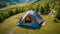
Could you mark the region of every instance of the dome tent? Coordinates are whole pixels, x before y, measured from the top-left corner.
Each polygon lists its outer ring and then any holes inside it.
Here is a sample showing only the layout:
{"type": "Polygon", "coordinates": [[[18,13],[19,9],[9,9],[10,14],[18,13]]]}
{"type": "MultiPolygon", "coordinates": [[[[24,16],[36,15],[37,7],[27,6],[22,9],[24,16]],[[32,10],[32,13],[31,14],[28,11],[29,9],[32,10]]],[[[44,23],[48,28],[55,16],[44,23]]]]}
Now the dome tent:
{"type": "Polygon", "coordinates": [[[39,28],[43,23],[43,21],[40,15],[36,12],[32,10],[28,11],[21,17],[21,18],[18,24],[16,25],[19,26],[26,26],[34,28],[39,28]],[[28,16],[28,17],[27,18],[27,16],[28,16]]]}

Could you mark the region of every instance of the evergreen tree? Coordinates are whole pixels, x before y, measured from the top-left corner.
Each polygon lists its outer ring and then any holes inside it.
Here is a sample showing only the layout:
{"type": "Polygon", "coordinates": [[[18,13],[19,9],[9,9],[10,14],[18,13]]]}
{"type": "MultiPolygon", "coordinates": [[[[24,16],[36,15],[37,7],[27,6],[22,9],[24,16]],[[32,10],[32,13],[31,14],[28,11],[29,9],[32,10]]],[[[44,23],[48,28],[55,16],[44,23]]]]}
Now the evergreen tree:
{"type": "Polygon", "coordinates": [[[2,23],[3,19],[0,15],[0,23],[1,21],[2,23]]]}
{"type": "Polygon", "coordinates": [[[57,13],[56,17],[59,21],[60,19],[60,6],[57,10],[57,13]]]}
{"type": "Polygon", "coordinates": [[[35,8],[38,13],[40,9],[39,8],[39,3],[36,8],[35,8]]]}
{"type": "Polygon", "coordinates": [[[40,12],[43,16],[44,13],[44,9],[45,8],[41,7],[40,12]]]}
{"type": "Polygon", "coordinates": [[[1,23],[4,19],[2,13],[0,15],[0,21],[1,23]]]}
{"type": "Polygon", "coordinates": [[[49,3],[47,3],[45,7],[45,11],[49,11],[50,9],[49,3]]]}
{"type": "Polygon", "coordinates": [[[14,15],[13,14],[12,10],[10,10],[9,13],[10,16],[14,15]]]}
{"type": "Polygon", "coordinates": [[[18,8],[16,8],[16,14],[20,13],[19,12],[18,8]]]}

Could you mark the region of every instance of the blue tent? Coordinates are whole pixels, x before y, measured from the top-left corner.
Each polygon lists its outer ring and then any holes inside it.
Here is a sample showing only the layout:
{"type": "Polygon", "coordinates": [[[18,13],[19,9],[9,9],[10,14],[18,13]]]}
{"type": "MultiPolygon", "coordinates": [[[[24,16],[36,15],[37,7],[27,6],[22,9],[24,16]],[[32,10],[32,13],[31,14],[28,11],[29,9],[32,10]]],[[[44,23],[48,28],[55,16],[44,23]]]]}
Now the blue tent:
{"type": "Polygon", "coordinates": [[[19,26],[23,26],[23,27],[27,26],[33,28],[38,28],[42,25],[43,21],[40,15],[36,12],[32,10],[28,11],[21,17],[21,18],[18,24],[16,25],[19,26]],[[28,15],[30,18],[30,22],[29,20],[25,21],[25,19],[28,15]]]}

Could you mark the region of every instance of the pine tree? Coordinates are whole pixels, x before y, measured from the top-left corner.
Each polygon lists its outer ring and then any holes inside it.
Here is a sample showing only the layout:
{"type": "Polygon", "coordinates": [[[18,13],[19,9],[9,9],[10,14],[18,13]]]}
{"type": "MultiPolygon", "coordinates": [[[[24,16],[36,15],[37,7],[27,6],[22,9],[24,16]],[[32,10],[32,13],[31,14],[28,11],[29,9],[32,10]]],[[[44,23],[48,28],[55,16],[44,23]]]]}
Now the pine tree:
{"type": "Polygon", "coordinates": [[[12,10],[10,10],[9,13],[10,16],[14,15],[13,14],[12,10]]]}
{"type": "Polygon", "coordinates": [[[37,8],[35,8],[38,13],[40,9],[39,10],[39,5],[38,3],[37,8]]]}
{"type": "Polygon", "coordinates": [[[16,14],[20,12],[19,11],[16,7],[16,14]]]}
{"type": "Polygon", "coordinates": [[[49,11],[50,9],[49,3],[47,3],[45,7],[45,11],[49,11]]]}
{"type": "Polygon", "coordinates": [[[44,8],[42,6],[40,12],[43,16],[44,12],[44,8]]]}
{"type": "Polygon", "coordinates": [[[58,7],[57,12],[56,18],[59,20],[60,20],[60,7],[59,9],[58,7]]]}
{"type": "Polygon", "coordinates": [[[0,22],[4,21],[3,20],[0,16],[0,22]]]}

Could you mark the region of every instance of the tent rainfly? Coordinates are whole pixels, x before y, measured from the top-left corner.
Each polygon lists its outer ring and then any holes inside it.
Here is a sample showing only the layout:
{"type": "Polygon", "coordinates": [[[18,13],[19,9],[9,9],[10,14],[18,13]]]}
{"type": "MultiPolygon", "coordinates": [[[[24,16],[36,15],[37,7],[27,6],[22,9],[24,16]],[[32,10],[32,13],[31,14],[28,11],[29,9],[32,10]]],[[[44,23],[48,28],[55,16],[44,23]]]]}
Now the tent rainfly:
{"type": "Polygon", "coordinates": [[[20,22],[16,25],[18,26],[22,26],[26,27],[27,26],[33,28],[39,28],[43,23],[43,21],[40,15],[36,12],[32,10],[31,10],[29,11],[28,11],[23,15],[19,21],[20,22]]]}

